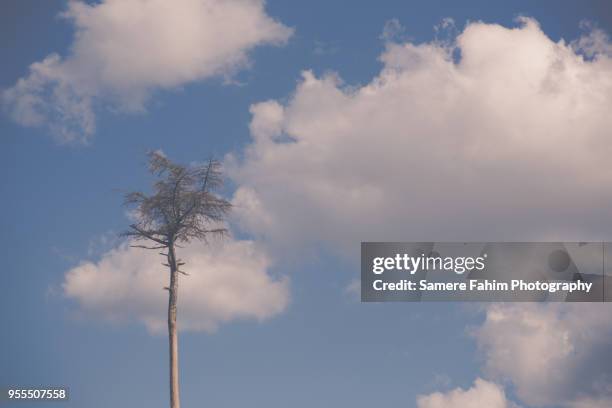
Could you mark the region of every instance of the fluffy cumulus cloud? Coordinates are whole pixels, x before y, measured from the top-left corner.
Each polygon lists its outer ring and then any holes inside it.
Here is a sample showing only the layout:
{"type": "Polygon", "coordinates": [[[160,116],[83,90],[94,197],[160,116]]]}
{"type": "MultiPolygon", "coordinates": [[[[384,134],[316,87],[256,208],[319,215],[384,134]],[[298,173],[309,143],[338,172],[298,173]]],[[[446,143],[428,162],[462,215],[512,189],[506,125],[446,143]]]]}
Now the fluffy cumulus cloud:
{"type": "MultiPolygon", "coordinates": [[[[270,276],[270,258],[253,242],[228,239],[222,242],[194,243],[178,250],[180,258],[187,264],[183,267],[190,276],[180,276],[178,305],[180,318],[179,330],[214,331],[220,323],[244,319],[264,320],[282,312],[288,304],[289,291],[287,278],[270,276]]],[[[98,261],[81,263],[66,273],[63,287],[64,295],[77,302],[82,312],[113,321],[140,321],[152,332],[163,332],[166,328],[168,294],[163,288],[169,285],[169,270],[161,264],[165,260],[158,252],[130,247],[125,244],[102,255],[98,261]]]]}
{"type": "Polygon", "coordinates": [[[422,44],[389,42],[380,58],[382,70],[370,83],[357,87],[343,85],[337,74],[319,77],[307,71],[288,102],[267,101],[252,105],[251,142],[242,156],[229,156],[225,162],[238,186],[234,199],[240,225],[250,232],[259,234],[274,244],[290,247],[313,243],[341,249],[354,248],[363,240],[481,240],[570,239],[602,237],[612,228],[612,189],[612,169],[610,165],[612,116],[612,60],[607,36],[601,31],[587,31],[583,38],[570,42],[551,40],[533,19],[523,19],[512,29],[495,24],[471,23],[451,41],[436,40],[422,44]]]}
{"type": "MultiPolygon", "coordinates": [[[[242,155],[228,155],[225,165],[238,186],[233,199],[239,226],[265,239],[270,246],[285,250],[320,245],[342,252],[358,250],[360,241],[379,240],[483,241],[609,239],[612,228],[612,169],[608,164],[612,149],[610,130],[612,126],[612,46],[607,34],[590,26],[579,39],[553,41],[533,19],[523,19],[512,29],[494,24],[470,23],[451,40],[434,40],[428,43],[392,42],[399,30],[385,34],[386,48],[381,56],[382,70],[369,84],[355,87],[343,84],[338,74],[317,76],[308,70],[288,101],[265,101],[252,106],[251,142],[242,155]]],[[[486,309],[485,322],[474,332],[485,361],[483,375],[493,382],[478,379],[472,388],[422,396],[418,400],[418,408],[486,406],[503,407],[514,406],[504,394],[505,385],[523,403],[536,407],[600,408],[612,406],[612,325],[607,307],[600,305],[495,305],[486,309]]],[[[452,29],[446,21],[439,30],[452,29]]]]}
{"type": "Polygon", "coordinates": [[[427,395],[417,397],[417,408],[479,408],[483,407],[492,408],[513,408],[517,406],[506,398],[503,388],[496,384],[479,378],[475,382],[472,388],[465,390],[458,388],[445,393],[437,392],[427,395]]]}
{"type": "Polygon", "coordinates": [[[475,332],[478,343],[484,355],[486,374],[513,385],[519,398],[531,406],[559,406],[575,408],[599,408],[612,406],[612,322],[609,317],[612,310],[607,304],[500,304],[487,307],[485,321],[475,332]]]}
{"type": "Polygon", "coordinates": [[[90,5],[80,1],[71,1],[63,16],[74,24],[76,32],[68,56],[62,57],[53,53],[41,61],[32,64],[28,75],[18,80],[14,86],[4,91],[2,96],[5,107],[18,123],[28,126],[47,126],[60,141],[87,140],[95,131],[95,110],[97,105],[106,105],[115,110],[132,112],[144,110],[148,99],[155,90],[175,88],[191,82],[215,76],[228,76],[249,63],[248,50],[262,44],[283,44],[293,31],[265,14],[264,0],[183,0],[170,2],[163,0],[104,0],[90,5]]]}

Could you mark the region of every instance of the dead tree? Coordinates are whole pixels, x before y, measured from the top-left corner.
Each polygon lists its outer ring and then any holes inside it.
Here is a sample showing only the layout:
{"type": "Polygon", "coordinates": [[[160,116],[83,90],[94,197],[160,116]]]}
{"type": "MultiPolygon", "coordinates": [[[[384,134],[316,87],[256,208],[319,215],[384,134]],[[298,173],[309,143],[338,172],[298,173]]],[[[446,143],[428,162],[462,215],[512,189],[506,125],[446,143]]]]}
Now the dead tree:
{"type": "Polygon", "coordinates": [[[148,195],[142,192],[132,192],[125,195],[125,204],[135,209],[135,221],[123,235],[135,240],[150,241],[149,245],[132,245],[136,247],[153,250],[164,250],[160,253],[168,260],[162,264],[169,268],[169,286],[164,288],[169,291],[168,312],[168,321],[170,376],[170,408],[180,408],[178,358],[177,307],[179,274],[188,275],[182,268],[185,263],[176,256],[181,243],[187,243],[192,240],[205,240],[212,235],[223,235],[227,232],[222,223],[232,206],[215,192],[222,186],[222,177],[220,163],[212,159],[203,165],[184,166],[173,163],[160,152],[149,152],[149,171],[159,179],[154,184],[152,194],[148,195]]]}

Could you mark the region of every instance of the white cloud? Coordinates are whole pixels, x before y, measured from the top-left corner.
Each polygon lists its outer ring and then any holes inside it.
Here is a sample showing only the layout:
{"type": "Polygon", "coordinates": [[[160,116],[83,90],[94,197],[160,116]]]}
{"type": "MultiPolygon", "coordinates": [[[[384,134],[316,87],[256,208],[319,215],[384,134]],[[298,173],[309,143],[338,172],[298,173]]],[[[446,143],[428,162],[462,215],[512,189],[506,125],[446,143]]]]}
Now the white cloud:
{"type": "MultiPolygon", "coordinates": [[[[194,243],[177,250],[178,256],[187,263],[183,268],[190,276],[180,276],[178,308],[179,312],[179,326],[181,330],[214,331],[220,323],[236,320],[247,319],[263,320],[274,316],[286,309],[289,299],[288,278],[274,278],[269,274],[270,260],[266,253],[253,242],[227,239],[222,242],[194,243]]],[[[99,261],[82,263],[66,273],[63,288],[65,296],[75,300],[82,311],[112,321],[136,320],[144,324],[152,332],[163,332],[166,328],[168,292],[162,289],[169,284],[169,270],[161,264],[165,259],[155,251],[133,248],[125,244],[104,254],[99,261]]]]}
{"type": "Polygon", "coordinates": [[[475,332],[479,346],[485,357],[485,370],[490,376],[513,383],[519,398],[526,403],[535,406],[559,406],[577,408],[596,408],[612,406],[612,322],[610,318],[611,306],[604,304],[497,304],[487,308],[485,321],[475,332]]]}
{"type": "Polygon", "coordinates": [[[95,132],[95,106],[105,102],[115,109],[128,112],[143,111],[152,92],[159,89],[170,89],[214,76],[228,76],[249,64],[247,52],[253,47],[263,44],[283,44],[293,31],[265,14],[264,0],[183,0],[170,2],[163,0],[106,0],[92,5],[72,0],[63,16],[74,23],[76,31],[69,53],[64,59],[55,53],[31,65],[29,74],[2,93],[5,106],[16,121],[25,126],[48,126],[60,142],[85,141],[95,132]]]}
{"type": "MultiPolygon", "coordinates": [[[[318,77],[308,71],[288,102],[266,101],[252,106],[251,134],[253,139],[241,158],[231,154],[226,160],[227,170],[239,186],[233,198],[238,223],[248,232],[264,238],[269,245],[285,251],[310,245],[329,246],[338,251],[358,250],[360,241],[424,240],[439,241],[586,240],[611,238],[612,218],[612,172],[610,168],[612,115],[612,62],[608,37],[594,29],[572,43],[551,41],[534,20],[523,18],[516,29],[481,23],[470,23],[453,42],[435,40],[425,44],[389,43],[380,59],[384,65],[380,74],[364,87],[343,86],[337,75],[318,77]]],[[[519,397],[527,404],[579,408],[612,406],[611,324],[605,305],[497,305],[488,309],[486,322],[477,331],[477,339],[485,357],[486,373],[504,384],[511,384],[519,397]]],[[[473,388],[420,397],[419,408],[458,406],[508,406],[502,386],[479,379],[473,388]],[[487,404],[481,400],[481,393],[494,401],[487,404]]]]}
{"type": "MultiPolygon", "coordinates": [[[[612,168],[608,165],[612,149],[609,130],[612,125],[612,59],[604,53],[585,59],[578,43],[552,42],[534,20],[523,19],[517,28],[506,28],[495,24],[471,23],[456,37],[455,47],[437,40],[425,44],[388,43],[380,59],[384,65],[381,73],[365,86],[347,87],[334,75],[319,77],[307,71],[288,103],[268,101],[252,106],[252,142],[241,157],[228,156],[226,164],[230,174],[239,186],[234,197],[236,217],[243,228],[284,249],[301,248],[303,244],[328,245],[340,250],[356,249],[361,240],[461,240],[592,239],[608,237],[612,227],[612,189],[612,168]]],[[[596,38],[601,49],[602,36],[596,38]]]]}
{"type": "Polygon", "coordinates": [[[394,18],[387,21],[384,26],[381,34],[380,39],[387,41],[391,41],[398,40],[403,35],[405,31],[405,27],[401,24],[399,20],[394,18]]]}
{"type": "Polygon", "coordinates": [[[349,295],[353,296],[359,299],[361,295],[361,280],[359,279],[354,279],[349,282],[349,284],[345,287],[344,292],[349,295]]]}
{"type": "Polygon", "coordinates": [[[582,26],[587,33],[572,43],[573,48],[582,53],[588,57],[596,57],[599,55],[607,55],[608,57],[612,57],[612,44],[608,35],[608,34],[601,29],[588,22],[583,22],[582,26]]]}
{"type": "Polygon", "coordinates": [[[458,388],[445,393],[437,392],[427,395],[422,395],[417,398],[417,408],[479,408],[483,407],[492,408],[511,408],[516,406],[506,398],[503,388],[494,383],[477,378],[472,388],[465,390],[458,388]]]}

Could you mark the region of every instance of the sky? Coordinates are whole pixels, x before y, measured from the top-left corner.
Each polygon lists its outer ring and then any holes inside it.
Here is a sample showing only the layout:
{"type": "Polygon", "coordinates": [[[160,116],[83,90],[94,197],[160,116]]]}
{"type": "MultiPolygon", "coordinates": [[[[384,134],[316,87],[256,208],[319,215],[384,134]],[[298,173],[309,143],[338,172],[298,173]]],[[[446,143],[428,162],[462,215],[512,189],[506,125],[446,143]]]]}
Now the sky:
{"type": "Polygon", "coordinates": [[[69,407],[162,407],[167,405],[167,338],[164,334],[164,271],[155,255],[130,248],[117,236],[131,222],[122,202],[122,192],[148,188],[152,180],[146,169],[146,151],[158,149],[177,162],[193,163],[215,157],[223,161],[227,182],[223,193],[234,205],[228,240],[207,246],[196,242],[182,251],[193,276],[182,278],[179,304],[181,391],[183,406],[251,407],[340,407],[396,406],[422,408],[487,406],[599,408],[612,405],[612,364],[612,325],[606,305],[416,303],[370,304],[358,302],[358,250],[361,240],[444,241],[612,240],[610,140],[612,97],[612,8],[606,1],[340,1],[176,1],[35,2],[5,1],[0,14],[0,40],[4,54],[0,78],[2,150],[1,220],[4,266],[0,345],[0,385],[67,385],[71,390],[69,407]]]}

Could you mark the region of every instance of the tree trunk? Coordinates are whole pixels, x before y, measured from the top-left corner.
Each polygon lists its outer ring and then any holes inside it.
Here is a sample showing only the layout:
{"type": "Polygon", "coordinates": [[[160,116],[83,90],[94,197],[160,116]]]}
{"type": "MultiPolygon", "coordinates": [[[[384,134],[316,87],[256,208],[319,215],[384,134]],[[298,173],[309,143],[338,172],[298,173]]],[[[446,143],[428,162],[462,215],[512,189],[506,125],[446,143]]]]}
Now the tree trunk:
{"type": "Polygon", "coordinates": [[[179,385],[178,350],[177,315],[178,278],[178,267],[175,252],[174,244],[171,242],[168,249],[168,259],[170,267],[170,280],[169,293],[168,316],[169,350],[170,380],[170,408],[180,408],[179,385]]]}

